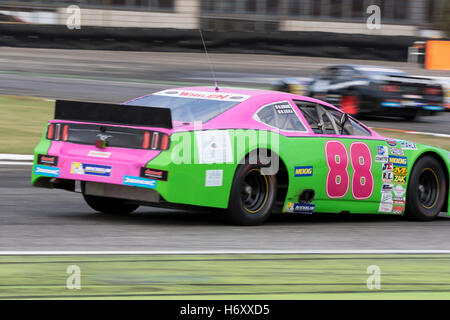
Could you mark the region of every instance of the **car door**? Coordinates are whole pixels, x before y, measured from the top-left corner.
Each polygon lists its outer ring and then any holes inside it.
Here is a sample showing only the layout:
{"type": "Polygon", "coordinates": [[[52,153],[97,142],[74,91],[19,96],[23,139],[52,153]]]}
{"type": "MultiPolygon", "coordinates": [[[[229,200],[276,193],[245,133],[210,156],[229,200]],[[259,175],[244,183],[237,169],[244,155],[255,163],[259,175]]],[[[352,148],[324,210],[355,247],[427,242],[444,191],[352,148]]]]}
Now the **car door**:
{"type": "MultiPolygon", "coordinates": [[[[341,212],[346,211],[354,213],[363,213],[392,212],[393,169],[388,163],[388,146],[384,139],[373,137],[371,131],[350,117],[341,128],[342,112],[324,105],[301,101],[294,101],[313,132],[312,138],[314,142],[308,146],[309,151],[307,156],[299,155],[298,163],[303,163],[305,157],[313,168],[314,180],[309,188],[313,189],[315,194],[315,202],[318,211],[327,212],[341,212]]],[[[306,186],[299,185],[298,189],[306,186]]],[[[304,145],[303,141],[300,145],[304,145]]]]}

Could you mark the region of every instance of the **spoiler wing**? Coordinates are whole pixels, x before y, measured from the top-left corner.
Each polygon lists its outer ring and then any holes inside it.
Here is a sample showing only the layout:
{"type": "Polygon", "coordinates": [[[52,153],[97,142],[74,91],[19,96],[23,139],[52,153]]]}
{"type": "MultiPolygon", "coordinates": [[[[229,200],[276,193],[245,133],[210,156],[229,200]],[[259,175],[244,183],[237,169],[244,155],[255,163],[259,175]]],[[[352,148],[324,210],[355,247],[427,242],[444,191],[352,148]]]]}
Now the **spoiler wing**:
{"type": "Polygon", "coordinates": [[[167,108],[148,107],[138,106],[122,105],[99,103],[57,100],[55,104],[55,114],[54,118],[58,120],[62,120],[86,122],[105,123],[123,125],[155,127],[172,129],[172,123],[171,110],[167,108]]]}

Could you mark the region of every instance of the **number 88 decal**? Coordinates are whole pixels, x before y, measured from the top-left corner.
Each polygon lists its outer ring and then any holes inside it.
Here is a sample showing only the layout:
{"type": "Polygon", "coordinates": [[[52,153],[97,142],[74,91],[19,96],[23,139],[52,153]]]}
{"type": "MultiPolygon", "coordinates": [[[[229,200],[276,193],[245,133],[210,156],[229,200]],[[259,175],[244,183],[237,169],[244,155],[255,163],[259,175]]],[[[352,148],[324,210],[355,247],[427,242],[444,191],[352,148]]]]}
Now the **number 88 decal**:
{"type": "MultiPolygon", "coordinates": [[[[348,170],[349,161],[345,145],[339,141],[328,141],[325,148],[328,170],[326,188],[328,198],[342,198],[347,194],[349,187],[350,180],[348,170]]],[[[364,142],[355,142],[350,145],[350,160],[353,171],[353,174],[351,186],[353,199],[361,200],[370,198],[373,192],[374,186],[374,179],[371,171],[372,165],[372,158],[369,147],[364,142]]]]}

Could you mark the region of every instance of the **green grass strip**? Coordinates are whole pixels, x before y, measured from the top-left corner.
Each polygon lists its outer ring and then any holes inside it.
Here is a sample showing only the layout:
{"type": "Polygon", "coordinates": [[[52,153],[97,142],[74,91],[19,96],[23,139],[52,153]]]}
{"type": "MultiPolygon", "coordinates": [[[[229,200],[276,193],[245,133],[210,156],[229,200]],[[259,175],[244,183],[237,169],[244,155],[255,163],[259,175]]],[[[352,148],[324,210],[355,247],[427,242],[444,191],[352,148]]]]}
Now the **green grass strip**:
{"type": "Polygon", "coordinates": [[[353,255],[293,254],[265,255],[261,254],[249,255],[234,254],[236,255],[103,255],[71,256],[0,256],[0,299],[450,299],[450,255],[404,254],[389,255],[375,254],[353,255]],[[81,289],[68,289],[65,284],[69,275],[66,271],[69,265],[77,265],[81,271],[81,289]],[[366,284],[368,278],[367,269],[370,265],[377,265],[381,271],[381,289],[369,290],[366,284]]]}

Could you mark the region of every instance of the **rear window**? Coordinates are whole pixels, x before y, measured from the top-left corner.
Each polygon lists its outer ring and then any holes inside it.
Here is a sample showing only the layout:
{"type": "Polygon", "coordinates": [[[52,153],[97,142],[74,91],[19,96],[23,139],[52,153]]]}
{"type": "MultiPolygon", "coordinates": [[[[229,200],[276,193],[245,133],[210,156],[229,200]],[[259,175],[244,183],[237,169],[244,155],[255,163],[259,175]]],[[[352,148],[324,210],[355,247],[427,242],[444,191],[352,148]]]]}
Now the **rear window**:
{"type": "Polygon", "coordinates": [[[172,121],[189,122],[197,121],[206,122],[214,118],[249,98],[250,96],[235,94],[207,92],[186,91],[178,90],[169,90],[153,94],[127,102],[126,105],[169,108],[172,112],[172,121]]]}

